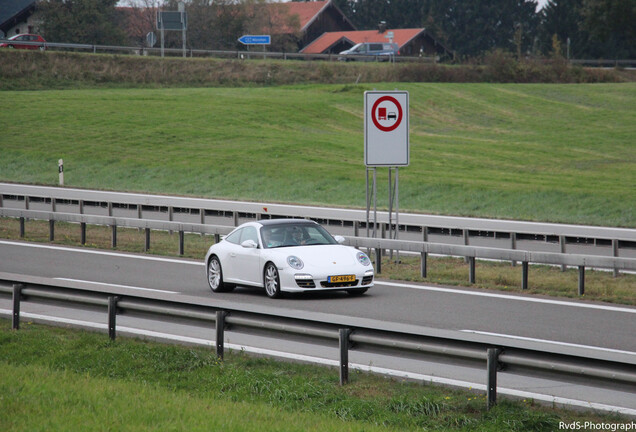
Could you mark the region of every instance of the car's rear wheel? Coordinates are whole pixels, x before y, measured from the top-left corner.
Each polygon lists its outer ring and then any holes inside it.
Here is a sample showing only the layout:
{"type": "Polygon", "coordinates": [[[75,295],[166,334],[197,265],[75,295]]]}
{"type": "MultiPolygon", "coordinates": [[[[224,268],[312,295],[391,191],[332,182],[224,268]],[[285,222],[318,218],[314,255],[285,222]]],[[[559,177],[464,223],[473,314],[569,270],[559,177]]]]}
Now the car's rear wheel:
{"type": "Polygon", "coordinates": [[[360,296],[366,293],[368,289],[369,288],[361,288],[357,289],[350,289],[345,291],[351,296],[360,296]]]}
{"type": "Polygon", "coordinates": [[[219,260],[215,255],[208,261],[208,283],[210,287],[213,292],[227,292],[232,290],[234,286],[223,282],[223,274],[221,264],[219,260]]]}
{"type": "Polygon", "coordinates": [[[264,285],[266,292],[267,296],[273,299],[280,298],[282,294],[280,288],[280,279],[279,275],[278,270],[275,264],[270,262],[265,265],[264,271],[264,285]]]}

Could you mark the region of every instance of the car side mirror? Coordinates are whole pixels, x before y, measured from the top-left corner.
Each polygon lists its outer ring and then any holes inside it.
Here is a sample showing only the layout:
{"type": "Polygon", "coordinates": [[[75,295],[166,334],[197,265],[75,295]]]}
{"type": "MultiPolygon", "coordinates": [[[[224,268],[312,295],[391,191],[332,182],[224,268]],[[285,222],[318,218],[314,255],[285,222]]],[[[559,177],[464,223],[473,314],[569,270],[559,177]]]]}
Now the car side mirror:
{"type": "Polygon", "coordinates": [[[254,248],[258,248],[258,247],[257,243],[252,240],[247,240],[243,242],[242,241],[241,246],[244,248],[249,248],[247,249],[254,248]]]}
{"type": "Polygon", "coordinates": [[[342,236],[338,235],[333,238],[338,242],[336,243],[343,244],[344,244],[345,240],[346,239],[342,236]]]}

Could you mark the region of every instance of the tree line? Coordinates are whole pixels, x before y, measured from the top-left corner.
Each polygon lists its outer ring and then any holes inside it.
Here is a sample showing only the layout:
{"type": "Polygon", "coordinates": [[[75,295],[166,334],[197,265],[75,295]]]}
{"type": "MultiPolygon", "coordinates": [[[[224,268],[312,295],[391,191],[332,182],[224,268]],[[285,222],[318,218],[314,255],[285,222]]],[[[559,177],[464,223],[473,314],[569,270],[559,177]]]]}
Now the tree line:
{"type": "MultiPolygon", "coordinates": [[[[439,41],[455,53],[458,60],[470,60],[498,50],[512,53],[519,58],[528,57],[554,56],[585,59],[636,59],[636,0],[549,0],[540,11],[536,0],[331,0],[360,29],[375,29],[383,20],[388,28],[424,28],[439,41]]],[[[51,41],[113,45],[142,44],[147,31],[155,30],[156,11],[160,6],[165,10],[177,10],[178,0],[129,0],[129,9],[117,8],[118,0],[43,0],[38,3],[42,34],[51,41]]],[[[263,5],[266,0],[184,0],[188,14],[187,46],[196,49],[235,49],[239,47],[237,39],[241,34],[275,32],[276,24],[263,5]]],[[[269,49],[292,51],[297,50],[293,37],[275,38],[275,45],[269,49]]],[[[181,35],[168,31],[166,44],[179,47],[181,35]]],[[[292,18],[284,24],[299,35],[299,23],[292,18]]]]}

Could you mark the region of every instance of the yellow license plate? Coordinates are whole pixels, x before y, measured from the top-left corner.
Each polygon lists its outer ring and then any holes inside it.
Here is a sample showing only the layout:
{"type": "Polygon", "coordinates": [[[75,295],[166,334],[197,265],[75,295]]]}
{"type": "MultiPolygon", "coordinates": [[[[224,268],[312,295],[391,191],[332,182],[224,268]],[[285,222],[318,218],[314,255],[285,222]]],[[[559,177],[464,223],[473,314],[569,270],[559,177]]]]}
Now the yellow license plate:
{"type": "Polygon", "coordinates": [[[337,276],[331,276],[328,278],[328,282],[331,283],[351,282],[355,281],[355,275],[341,275],[337,276]]]}

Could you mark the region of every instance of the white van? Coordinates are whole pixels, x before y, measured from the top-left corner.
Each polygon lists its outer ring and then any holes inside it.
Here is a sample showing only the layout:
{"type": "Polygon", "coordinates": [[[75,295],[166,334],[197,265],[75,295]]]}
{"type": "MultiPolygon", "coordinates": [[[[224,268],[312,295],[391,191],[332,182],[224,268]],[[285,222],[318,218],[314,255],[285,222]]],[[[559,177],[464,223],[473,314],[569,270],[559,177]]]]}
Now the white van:
{"type": "Polygon", "coordinates": [[[395,43],[383,43],[365,42],[363,43],[358,43],[351,48],[339,53],[344,57],[339,57],[338,60],[351,61],[359,60],[362,61],[388,61],[392,59],[392,57],[399,54],[399,46],[395,43]]]}

